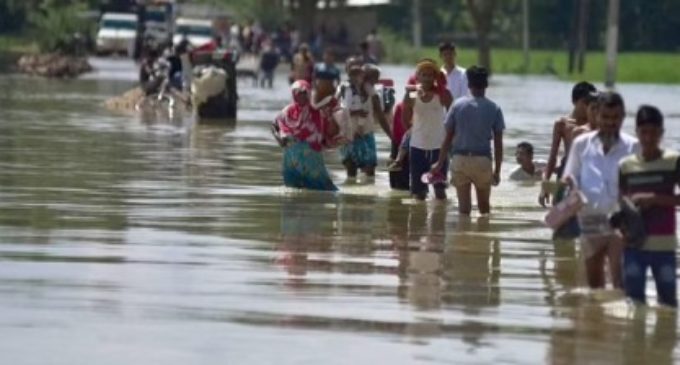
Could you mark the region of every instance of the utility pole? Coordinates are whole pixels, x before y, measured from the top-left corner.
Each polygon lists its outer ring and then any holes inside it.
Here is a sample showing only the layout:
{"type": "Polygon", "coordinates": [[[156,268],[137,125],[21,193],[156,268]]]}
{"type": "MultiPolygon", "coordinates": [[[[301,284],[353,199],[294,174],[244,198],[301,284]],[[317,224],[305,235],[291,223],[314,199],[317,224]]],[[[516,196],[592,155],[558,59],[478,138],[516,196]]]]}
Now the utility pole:
{"type": "Polygon", "coordinates": [[[572,0],[572,10],[571,14],[569,35],[568,44],[568,73],[573,74],[575,69],[578,38],[579,14],[580,5],[583,0],[572,0]]]}
{"type": "Polygon", "coordinates": [[[620,0],[609,0],[608,21],[606,44],[606,69],[605,84],[607,88],[613,88],[616,80],[618,47],[619,25],[619,20],[620,0]]]}
{"type": "Polygon", "coordinates": [[[412,9],[413,19],[412,26],[413,46],[417,49],[415,50],[420,50],[422,46],[422,32],[421,7],[421,0],[412,0],[412,9]]]}
{"type": "Polygon", "coordinates": [[[577,56],[577,69],[579,73],[583,73],[585,66],[585,55],[587,51],[588,30],[589,16],[590,0],[581,0],[579,7],[578,34],[576,58],[577,56]]]}
{"type": "Polygon", "coordinates": [[[530,65],[530,40],[529,36],[530,23],[530,19],[529,0],[523,0],[522,6],[523,8],[523,42],[524,62],[524,66],[525,72],[528,72],[530,65]]]}

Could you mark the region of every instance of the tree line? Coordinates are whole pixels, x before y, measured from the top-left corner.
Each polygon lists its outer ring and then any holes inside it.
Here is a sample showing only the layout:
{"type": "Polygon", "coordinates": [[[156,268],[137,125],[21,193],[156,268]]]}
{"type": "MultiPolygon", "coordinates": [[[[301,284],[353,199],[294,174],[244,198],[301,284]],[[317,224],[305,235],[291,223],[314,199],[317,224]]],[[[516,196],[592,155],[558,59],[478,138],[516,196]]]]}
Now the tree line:
{"type": "MultiPolygon", "coordinates": [[[[484,47],[488,53],[491,47],[518,48],[522,46],[523,0],[421,0],[422,36],[424,45],[432,45],[442,40],[452,40],[464,45],[480,47],[480,63],[487,65],[484,47]]],[[[595,0],[528,0],[530,17],[531,48],[546,49],[603,49],[605,40],[607,1],[595,0]]],[[[680,50],[680,0],[622,0],[620,12],[620,50],[625,51],[656,51],[675,52],[680,50]]],[[[0,33],[21,32],[36,28],[60,28],[66,31],[72,31],[79,26],[75,13],[84,9],[99,9],[103,4],[128,3],[133,0],[0,0],[0,33]]],[[[343,6],[346,0],[199,0],[203,2],[231,7],[242,14],[260,19],[265,27],[273,28],[286,21],[290,20],[297,24],[303,35],[314,30],[314,18],[318,2],[343,6]]],[[[382,6],[378,9],[379,25],[404,39],[411,39],[410,31],[413,20],[413,0],[392,0],[390,5],[382,6]]]]}
{"type": "MultiPolygon", "coordinates": [[[[461,42],[471,44],[476,42],[475,31],[475,17],[470,4],[474,4],[479,8],[493,8],[493,18],[489,19],[490,37],[493,45],[510,48],[521,48],[522,0],[428,0],[422,2],[424,44],[434,44],[444,38],[452,38],[461,42]]],[[[587,31],[588,35],[587,46],[592,49],[600,49],[604,47],[607,9],[607,1],[599,0],[529,0],[531,42],[533,47],[544,49],[567,48],[576,24],[573,24],[581,3],[585,1],[588,18],[587,31]]],[[[620,50],[625,51],[659,51],[674,52],[680,50],[680,0],[621,0],[620,50]]],[[[390,29],[405,37],[409,37],[412,0],[392,0],[392,4],[380,12],[380,22],[390,29]]]]}

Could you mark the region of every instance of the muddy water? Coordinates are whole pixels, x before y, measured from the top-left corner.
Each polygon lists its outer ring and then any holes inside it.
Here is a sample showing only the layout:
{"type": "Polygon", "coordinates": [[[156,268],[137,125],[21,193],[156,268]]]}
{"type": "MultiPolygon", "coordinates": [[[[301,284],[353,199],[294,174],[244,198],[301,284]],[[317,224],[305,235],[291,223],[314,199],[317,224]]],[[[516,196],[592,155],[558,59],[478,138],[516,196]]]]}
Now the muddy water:
{"type": "MultiPolygon", "coordinates": [[[[77,81],[46,81],[9,75],[0,76],[0,352],[3,364],[215,364],[375,364],[499,363],[608,364],[670,364],[678,360],[675,312],[654,306],[648,309],[633,309],[613,291],[587,292],[574,244],[553,243],[540,221],[544,212],[534,204],[538,187],[504,182],[494,193],[495,214],[490,219],[458,217],[453,197],[447,204],[416,204],[401,193],[389,192],[385,171],[380,172],[375,183],[345,183],[337,155],[329,152],[327,160],[341,191],[337,195],[283,190],[279,173],[280,152],[270,138],[266,122],[286,102],[287,92],[281,83],[274,91],[259,91],[242,82],[242,107],[238,124],[226,126],[155,122],[104,111],[102,101],[131,87],[131,67],[123,62],[96,61],[101,71],[77,81]]],[[[536,143],[539,155],[546,155],[553,118],[568,111],[570,85],[548,79],[497,77],[490,94],[504,107],[508,128],[506,173],[511,166],[512,146],[523,139],[536,143]]],[[[658,104],[670,117],[669,126],[680,122],[679,87],[630,85],[622,86],[631,110],[644,101],[658,104]]],[[[670,126],[668,144],[680,148],[680,132],[670,126]]],[[[409,70],[388,66],[387,72],[402,81],[409,70]]],[[[386,139],[379,138],[381,161],[387,154],[386,139]]]]}

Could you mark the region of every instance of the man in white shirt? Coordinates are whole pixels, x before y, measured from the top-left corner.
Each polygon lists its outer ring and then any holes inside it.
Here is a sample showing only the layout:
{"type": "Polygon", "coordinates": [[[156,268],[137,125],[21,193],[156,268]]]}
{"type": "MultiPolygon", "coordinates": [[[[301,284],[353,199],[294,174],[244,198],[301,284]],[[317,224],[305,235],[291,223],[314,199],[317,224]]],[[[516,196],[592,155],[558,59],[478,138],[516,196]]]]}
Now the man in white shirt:
{"type": "Polygon", "coordinates": [[[608,258],[613,287],[622,288],[622,269],[621,265],[623,245],[620,235],[610,227],[608,216],[618,207],[619,193],[619,162],[626,157],[639,151],[638,139],[620,131],[625,117],[625,105],[621,96],[614,92],[606,92],[600,96],[599,130],[584,134],[575,139],[570,150],[564,173],[564,182],[573,189],[578,189],[586,196],[587,204],[579,214],[579,222],[581,230],[581,247],[585,258],[588,283],[591,288],[605,288],[604,261],[608,258]]]}
{"type": "Polygon", "coordinates": [[[468,82],[466,74],[466,69],[461,67],[456,64],[456,59],[457,55],[456,50],[456,46],[451,42],[444,42],[439,45],[440,58],[441,56],[443,63],[442,70],[447,78],[447,87],[451,93],[454,99],[454,102],[460,98],[469,95],[468,82]]]}

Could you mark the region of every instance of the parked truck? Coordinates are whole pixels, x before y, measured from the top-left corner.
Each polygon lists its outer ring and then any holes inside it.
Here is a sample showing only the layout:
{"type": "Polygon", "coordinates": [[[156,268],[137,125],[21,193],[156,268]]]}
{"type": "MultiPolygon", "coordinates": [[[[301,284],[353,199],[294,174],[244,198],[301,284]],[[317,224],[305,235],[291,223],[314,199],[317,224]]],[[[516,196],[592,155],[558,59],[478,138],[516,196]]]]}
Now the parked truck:
{"type": "Polygon", "coordinates": [[[101,18],[96,38],[96,53],[101,54],[121,53],[132,56],[138,32],[138,18],[136,14],[126,13],[104,13],[101,18]]]}
{"type": "Polygon", "coordinates": [[[159,44],[167,43],[171,42],[175,27],[176,6],[174,1],[164,0],[157,0],[155,1],[148,1],[142,5],[142,9],[139,13],[144,29],[144,37],[152,40],[159,44]]]}

